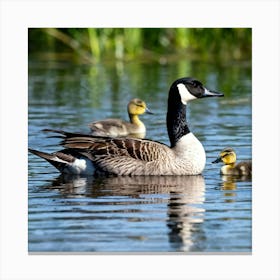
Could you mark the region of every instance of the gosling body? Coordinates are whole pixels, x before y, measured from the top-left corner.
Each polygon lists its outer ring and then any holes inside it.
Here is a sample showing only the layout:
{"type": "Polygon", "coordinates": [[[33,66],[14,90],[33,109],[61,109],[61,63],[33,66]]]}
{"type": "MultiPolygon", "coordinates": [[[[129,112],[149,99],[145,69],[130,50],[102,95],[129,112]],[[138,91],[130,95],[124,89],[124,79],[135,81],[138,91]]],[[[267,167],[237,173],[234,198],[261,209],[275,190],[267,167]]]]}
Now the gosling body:
{"type": "Polygon", "coordinates": [[[201,174],[205,166],[206,156],[204,148],[201,143],[189,129],[186,120],[186,106],[189,101],[201,98],[215,96],[223,96],[223,94],[216,92],[207,90],[200,82],[192,78],[182,78],[175,81],[170,87],[168,101],[167,124],[167,128],[170,141],[170,146],[155,141],[144,139],[103,137],[79,134],[56,130],[46,130],[53,132],[58,133],[62,139],[61,143],[66,149],[52,154],[48,154],[48,158],[39,152],[34,150],[29,151],[51,162],[57,169],[64,173],[71,173],[76,170],[82,174],[89,174],[138,175],[196,175],[201,174]],[[51,160],[60,161],[59,165],[52,163],[51,160]],[[68,156],[72,161],[68,163],[66,159],[68,156]],[[66,161],[61,165],[61,160],[66,161]],[[61,154],[66,154],[66,156],[61,156],[61,154]]]}
{"type": "Polygon", "coordinates": [[[228,148],[223,149],[220,153],[219,157],[214,161],[211,163],[215,163],[222,162],[225,164],[220,168],[220,173],[223,175],[244,176],[251,176],[252,174],[252,161],[248,160],[249,161],[242,161],[236,164],[237,158],[236,154],[233,148],[228,147],[228,148]]]}
{"type": "Polygon", "coordinates": [[[90,130],[91,128],[92,135],[97,136],[101,136],[120,137],[129,135],[134,136],[141,138],[145,137],[146,132],[146,128],[144,123],[140,120],[139,116],[145,113],[152,114],[152,113],[148,108],[145,102],[138,98],[134,98],[128,103],[127,108],[128,113],[130,122],[120,119],[111,118],[103,120],[93,122],[89,124],[90,130]]]}

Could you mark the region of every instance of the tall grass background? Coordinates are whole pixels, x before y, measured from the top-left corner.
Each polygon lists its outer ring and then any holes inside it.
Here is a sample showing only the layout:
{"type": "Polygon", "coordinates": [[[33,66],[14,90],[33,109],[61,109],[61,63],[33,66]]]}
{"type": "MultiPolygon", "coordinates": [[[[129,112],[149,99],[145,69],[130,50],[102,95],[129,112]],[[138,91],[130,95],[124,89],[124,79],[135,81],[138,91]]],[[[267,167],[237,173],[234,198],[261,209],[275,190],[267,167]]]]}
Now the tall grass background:
{"type": "Polygon", "coordinates": [[[195,58],[198,53],[200,60],[210,55],[208,54],[215,54],[215,59],[230,59],[239,60],[251,58],[251,54],[252,32],[251,28],[30,28],[28,32],[29,40],[29,53],[32,54],[47,52],[58,55],[70,54],[74,60],[91,63],[95,63],[101,60],[132,60],[136,58],[162,60],[166,57],[170,57],[182,54],[188,54],[195,58]]]}

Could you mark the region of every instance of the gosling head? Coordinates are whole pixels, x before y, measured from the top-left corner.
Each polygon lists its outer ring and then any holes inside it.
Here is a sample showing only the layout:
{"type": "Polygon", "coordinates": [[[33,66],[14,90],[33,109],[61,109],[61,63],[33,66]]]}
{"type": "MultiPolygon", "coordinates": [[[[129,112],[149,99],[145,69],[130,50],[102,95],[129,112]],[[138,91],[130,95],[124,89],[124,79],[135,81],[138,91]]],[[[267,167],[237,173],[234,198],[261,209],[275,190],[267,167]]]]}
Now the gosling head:
{"type": "Polygon", "coordinates": [[[235,151],[231,148],[230,147],[223,149],[220,153],[219,157],[211,163],[215,163],[222,162],[226,165],[231,165],[235,164],[235,163],[237,159],[235,151]]]}
{"type": "Polygon", "coordinates": [[[140,115],[145,113],[152,114],[153,114],[148,108],[145,102],[140,99],[136,98],[133,98],[128,104],[127,108],[129,115],[140,115]]]}
{"type": "Polygon", "coordinates": [[[203,84],[199,81],[193,78],[187,77],[185,78],[181,78],[175,81],[171,86],[170,91],[170,96],[174,92],[178,92],[182,104],[186,105],[188,101],[189,101],[200,98],[211,97],[221,97],[225,94],[210,90],[209,90],[203,86],[203,84]]]}

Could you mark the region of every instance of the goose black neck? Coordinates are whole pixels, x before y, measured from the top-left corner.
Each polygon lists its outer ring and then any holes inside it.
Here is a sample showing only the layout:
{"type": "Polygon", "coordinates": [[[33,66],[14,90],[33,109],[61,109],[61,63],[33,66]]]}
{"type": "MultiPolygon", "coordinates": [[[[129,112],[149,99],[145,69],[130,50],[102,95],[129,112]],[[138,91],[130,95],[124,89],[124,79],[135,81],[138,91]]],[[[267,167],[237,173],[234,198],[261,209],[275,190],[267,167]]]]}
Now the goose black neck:
{"type": "Polygon", "coordinates": [[[182,104],[181,99],[179,93],[177,96],[176,94],[171,96],[169,92],[167,119],[166,124],[167,122],[167,128],[170,141],[171,145],[171,147],[174,147],[181,137],[182,137],[190,132],[190,131],[187,124],[186,117],[186,105],[182,104]]]}

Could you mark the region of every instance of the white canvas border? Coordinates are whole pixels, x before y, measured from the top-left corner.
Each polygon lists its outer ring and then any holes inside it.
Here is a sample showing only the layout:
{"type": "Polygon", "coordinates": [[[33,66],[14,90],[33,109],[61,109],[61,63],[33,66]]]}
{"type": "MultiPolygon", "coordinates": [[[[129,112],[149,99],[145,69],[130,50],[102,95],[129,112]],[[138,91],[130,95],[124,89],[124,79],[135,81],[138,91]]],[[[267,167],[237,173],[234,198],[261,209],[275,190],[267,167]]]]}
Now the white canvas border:
{"type": "Polygon", "coordinates": [[[279,94],[279,1],[265,1],[135,1],[49,1],[1,0],[1,7],[1,120],[1,172],[0,213],[1,217],[0,248],[0,279],[154,279],[279,279],[279,220],[279,94]],[[254,167],[253,190],[253,255],[95,255],[28,255],[27,240],[27,87],[27,27],[90,27],[253,27],[253,153],[254,167]]]}

